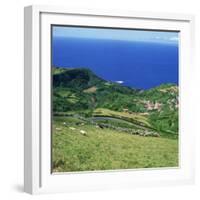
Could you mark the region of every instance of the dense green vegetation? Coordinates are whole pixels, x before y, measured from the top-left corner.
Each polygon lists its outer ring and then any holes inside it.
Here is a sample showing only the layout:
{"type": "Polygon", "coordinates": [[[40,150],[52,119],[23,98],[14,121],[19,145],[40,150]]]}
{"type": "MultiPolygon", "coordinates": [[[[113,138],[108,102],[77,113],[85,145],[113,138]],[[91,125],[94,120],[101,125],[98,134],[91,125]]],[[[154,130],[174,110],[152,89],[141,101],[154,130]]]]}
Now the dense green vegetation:
{"type": "Polygon", "coordinates": [[[77,111],[79,113],[83,111],[88,114],[92,115],[93,111],[98,108],[105,108],[114,111],[123,112],[125,109],[127,112],[140,113],[147,113],[149,122],[153,127],[159,131],[168,133],[177,134],[178,132],[178,90],[177,86],[170,84],[163,85],[149,90],[138,90],[129,88],[116,83],[108,82],[98,77],[89,70],[87,69],[74,69],[54,68],[53,83],[53,109],[54,113],[61,112],[77,111]]]}
{"type": "Polygon", "coordinates": [[[123,86],[117,83],[109,82],[97,76],[90,70],[83,68],[74,69],[72,68],[53,68],[53,145],[53,167],[54,171],[69,171],[92,170],[126,168],[178,166],[178,87],[173,84],[164,84],[149,90],[140,90],[123,86]],[[80,131],[84,132],[81,135],[80,131]]]}

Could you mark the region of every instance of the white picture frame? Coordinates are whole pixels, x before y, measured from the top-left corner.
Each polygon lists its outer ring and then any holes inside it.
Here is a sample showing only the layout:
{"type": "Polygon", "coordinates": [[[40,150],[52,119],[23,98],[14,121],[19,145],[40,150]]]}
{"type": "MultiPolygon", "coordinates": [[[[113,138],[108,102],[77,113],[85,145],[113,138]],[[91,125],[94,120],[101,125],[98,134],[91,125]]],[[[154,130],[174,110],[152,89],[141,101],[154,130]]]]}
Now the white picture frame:
{"type": "Polygon", "coordinates": [[[105,189],[130,188],[144,186],[186,184],[194,182],[194,132],[191,132],[192,128],[192,109],[194,110],[190,102],[192,94],[191,88],[193,83],[194,69],[193,57],[194,53],[194,19],[193,15],[141,12],[80,9],[71,9],[62,7],[48,6],[29,6],[25,8],[25,43],[24,47],[25,85],[25,100],[24,155],[24,186],[25,192],[33,194],[62,192],[83,191],[105,189]],[[179,167],[175,168],[153,169],[127,170],[88,172],[55,174],[51,174],[51,133],[51,111],[50,107],[51,77],[50,69],[51,65],[50,44],[50,24],[84,25],[91,26],[104,26],[111,27],[148,29],[161,30],[173,30],[180,31],[180,53],[179,57],[180,65],[179,69],[180,89],[180,139],[179,143],[180,157],[180,162],[179,167]]]}

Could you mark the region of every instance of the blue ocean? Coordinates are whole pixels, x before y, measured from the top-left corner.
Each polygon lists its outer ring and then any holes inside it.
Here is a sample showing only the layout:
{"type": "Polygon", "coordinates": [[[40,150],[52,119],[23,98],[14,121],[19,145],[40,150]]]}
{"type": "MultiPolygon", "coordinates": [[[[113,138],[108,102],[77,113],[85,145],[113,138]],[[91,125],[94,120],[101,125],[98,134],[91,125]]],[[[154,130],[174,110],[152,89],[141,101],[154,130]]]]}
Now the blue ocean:
{"type": "Polygon", "coordinates": [[[97,75],[106,80],[120,83],[127,86],[140,89],[148,89],[166,83],[173,83],[178,85],[178,45],[165,43],[151,42],[131,41],[100,39],[96,39],[61,37],[52,37],[52,65],[58,67],[63,67],[78,68],[82,67],[91,69],[97,75]]]}

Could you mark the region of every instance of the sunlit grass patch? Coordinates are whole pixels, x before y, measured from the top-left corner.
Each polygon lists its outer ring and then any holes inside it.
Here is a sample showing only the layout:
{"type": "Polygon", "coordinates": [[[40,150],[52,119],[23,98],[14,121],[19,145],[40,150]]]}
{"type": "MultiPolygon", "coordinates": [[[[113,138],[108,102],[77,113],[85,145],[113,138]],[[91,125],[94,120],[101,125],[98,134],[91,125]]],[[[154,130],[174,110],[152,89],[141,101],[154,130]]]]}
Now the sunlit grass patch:
{"type": "Polygon", "coordinates": [[[142,137],[106,128],[100,128],[90,124],[80,123],[77,125],[77,119],[61,117],[63,118],[54,118],[52,138],[52,152],[53,172],[87,171],[98,170],[130,169],[141,168],[173,167],[178,166],[178,140],[164,138],[146,137],[142,137]],[[86,132],[83,135],[81,131],[86,132]]]}

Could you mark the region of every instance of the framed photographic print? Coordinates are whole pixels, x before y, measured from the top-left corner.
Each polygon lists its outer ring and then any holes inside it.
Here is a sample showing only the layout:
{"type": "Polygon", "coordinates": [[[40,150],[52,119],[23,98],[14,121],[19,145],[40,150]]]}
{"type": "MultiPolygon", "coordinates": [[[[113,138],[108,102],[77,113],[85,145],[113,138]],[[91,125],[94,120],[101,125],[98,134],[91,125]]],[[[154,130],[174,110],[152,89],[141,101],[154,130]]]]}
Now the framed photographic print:
{"type": "Polygon", "coordinates": [[[194,179],[194,135],[191,120],[192,116],[190,100],[193,71],[193,48],[194,42],[193,35],[194,21],[193,16],[178,14],[148,13],[116,11],[104,11],[72,9],[44,6],[31,6],[25,8],[25,180],[25,191],[29,193],[41,193],[79,191],[114,188],[192,183],[194,179]]]}

